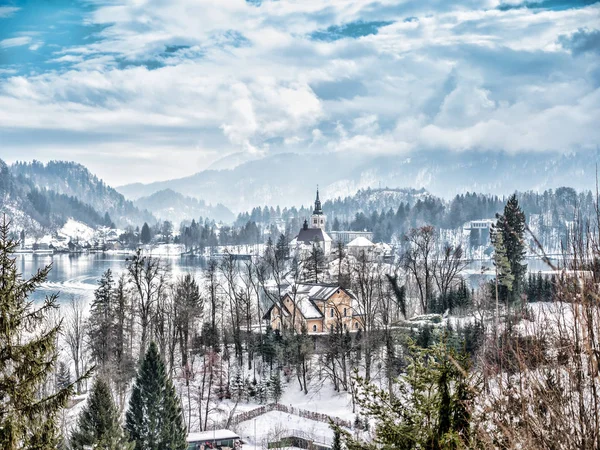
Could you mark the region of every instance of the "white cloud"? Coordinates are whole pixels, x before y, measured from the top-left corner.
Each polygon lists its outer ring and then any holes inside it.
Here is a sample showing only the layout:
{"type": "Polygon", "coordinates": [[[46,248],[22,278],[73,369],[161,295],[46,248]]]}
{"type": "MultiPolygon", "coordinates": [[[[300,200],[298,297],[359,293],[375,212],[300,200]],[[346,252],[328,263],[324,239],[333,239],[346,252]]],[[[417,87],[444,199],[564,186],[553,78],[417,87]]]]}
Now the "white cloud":
{"type": "MultiPolygon", "coordinates": [[[[257,155],[291,148],[369,153],[404,153],[422,148],[466,149],[545,150],[563,150],[596,145],[599,135],[590,118],[599,117],[598,81],[591,56],[574,57],[557,42],[582,27],[597,28],[600,10],[596,5],[562,11],[498,10],[496,1],[437,4],[438,11],[426,2],[400,2],[393,0],[302,0],[264,1],[259,8],[242,0],[149,0],[115,2],[98,8],[86,18],[88,24],[103,27],[96,37],[56,51],[48,61],[63,68],[0,79],[0,126],[18,134],[27,147],[77,148],[73,134],[87,138],[86,148],[102,150],[102,154],[152,156],[186,173],[193,168],[186,161],[174,162],[166,150],[179,148],[201,160],[212,161],[218,154],[243,151],[257,155]],[[355,39],[342,39],[330,42],[310,40],[311,32],[359,20],[384,20],[394,22],[374,34],[355,39]],[[54,142],[32,137],[52,130],[54,142]],[[410,15],[418,19],[404,21],[410,15]]],[[[0,47],[38,44],[25,35],[0,41],[0,47]]]]}
{"type": "Polygon", "coordinates": [[[8,38],[0,41],[0,48],[7,48],[20,46],[27,45],[32,41],[31,37],[27,36],[22,36],[20,37],[8,38]]]}
{"type": "Polygon", "coordinates": [[[0,19],[9,17],[13,15],[18,11],[21,9],[17,7],[1,6],[0,7],[0,19]]]}

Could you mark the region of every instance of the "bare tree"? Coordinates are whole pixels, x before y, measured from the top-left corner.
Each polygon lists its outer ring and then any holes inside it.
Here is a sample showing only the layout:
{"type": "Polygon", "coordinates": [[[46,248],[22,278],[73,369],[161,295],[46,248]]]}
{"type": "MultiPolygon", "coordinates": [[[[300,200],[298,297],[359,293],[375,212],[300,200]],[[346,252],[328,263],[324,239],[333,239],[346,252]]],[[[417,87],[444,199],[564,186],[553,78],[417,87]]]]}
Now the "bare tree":
{"type": "Polygon", "coordinates": [[[460,277],[460,273],[468,264],[467,260],[462,258],[464,254],[461,244],[455,247],[449,244],[445,244],[440,253],[434,260],[433,273],[436,285],[440,294],[445,298],[452,287],[460,277]]]}
{"type": "Polygon", "coordinates": [[[435,259],[436,232],[434,227],[428,225],[418,228],[413,228],[405,235],[404,239],[407,247],[402,256],[402,261],[404,269],[412,276],[416,283],[418,289],[422,313],[428,313],[428,304],[430,299],[433,294],[433,288],[435,259]]]}
{"type": "Polygon", "coordinates": [[[156,304],[159,300],[165,288],[165,271],[159,259],[148,256],[142,256],[141,249],[138,249],[128,265],[127,269],[137,294],[138,308],[138,313],[141,327],[140,350],[140,359],[144,357],[149,338],[152,316],[156,304]]]}
{"type": "MultiPolygon", "coordinates": [[[[72,296],[68,304],[65,318],[64,337],[72,359],[74,364],[75,376],[76,380],[81,380],[81,376],[85,373],[84,360],[84,341],[86,334],[85,326],[84,305],[82,300],[78,297],[72,296]]],[[[81,381],[77,381],[76,386],[77,394],[81,393],[82,388],[81,381]]]]}

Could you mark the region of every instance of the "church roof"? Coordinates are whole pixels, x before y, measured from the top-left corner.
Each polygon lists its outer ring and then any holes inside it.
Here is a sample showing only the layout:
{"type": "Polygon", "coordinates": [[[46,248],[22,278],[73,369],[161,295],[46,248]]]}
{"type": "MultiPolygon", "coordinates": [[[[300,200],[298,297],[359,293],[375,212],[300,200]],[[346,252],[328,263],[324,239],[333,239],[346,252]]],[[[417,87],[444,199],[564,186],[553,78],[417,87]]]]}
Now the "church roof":
{"type": "Polygon", "coordinates": [[[321,202],[319,198],[319,192],[317,187],[316,197],[314,207],[313,215],[321,215],[323,214],[321,202]]]}
{"type": "Polygon", "coordinates": [[[319,242],[331,242],[332,240],[330,236],[326,232],[319,228],[302,228],[299,232],[296,238],[296,242],[301,242],[305,244],[311,244],[315,242],[315,240],[319,242]]]}

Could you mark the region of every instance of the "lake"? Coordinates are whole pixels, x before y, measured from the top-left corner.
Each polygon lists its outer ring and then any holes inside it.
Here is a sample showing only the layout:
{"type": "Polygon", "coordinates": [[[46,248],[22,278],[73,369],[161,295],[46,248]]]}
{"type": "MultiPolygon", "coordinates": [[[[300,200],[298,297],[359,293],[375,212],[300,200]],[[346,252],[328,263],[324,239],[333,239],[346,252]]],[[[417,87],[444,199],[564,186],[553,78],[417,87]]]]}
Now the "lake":
{"type": "MultiPolygon", "coordinates": [[[[126,268],[128,255],[96,253],[88,254],[66,254],[44,255],[22,254],[16,255],[17,269],[26,279],[39,269],[52,263],[52,269],[49,274],[48,279],[33,295],[33,300],[41,300],[47,295],[54,293],[59,293],[59,302],[66,302],[74,295],[88,300],[93,298],[93,292],[97,287],[98,281],[104,272],[110,268],[115,278],[126,268]]],[[[187,273],[199,276],[205,264],[205,260],[198,258],[161,258],[166,264],[174,277],[187,273]]]]}
{"type": "MultiPolygon", "coordinates": [[[[34,293],[33,300],[41,300],[47,295],[54,293],[59,293],[59,302],[66,302],[74,295],[90,301],[93,297],[93,292],[97,287],[98,280],[107,269],[111,269],[115,278],[126,268],[128,255],[96,253],[87,254],[63,254],[47,255],[17,254],[17,270],[25,277],[29,277],[39,268],[52,264],[52,269],[49,274],[48,280],[34,293]]],[[[167,264],[172,275],[176,277],[186,273],[191,273],[199,277],[206,263],[204,258],[191,258],[172,257],[160,259],[167,264]]],[[[493,277],[493,266],[491,260],[483,260],[470,263],[465,272],[471,286],[474,287],[478,286],[481,280],[493,277]],[[482,266],[488,268],[484,277],[480,275],[482,266]]],[[[535,272],[549,270],[548,266],[539,259],[527,259],[528,269],[535,272]]]]}

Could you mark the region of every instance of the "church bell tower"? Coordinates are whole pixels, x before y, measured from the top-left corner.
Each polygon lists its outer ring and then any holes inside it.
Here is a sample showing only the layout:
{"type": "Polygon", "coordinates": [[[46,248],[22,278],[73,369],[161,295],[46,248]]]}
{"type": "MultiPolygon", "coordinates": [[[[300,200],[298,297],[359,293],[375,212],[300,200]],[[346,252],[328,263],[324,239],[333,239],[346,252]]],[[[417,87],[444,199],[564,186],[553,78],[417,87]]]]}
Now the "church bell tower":
{"type": "Polygon", "coordinates": [[[319,198],[319,191],[317,186],[316,198],[315,200],[313,214],[311,215],[310,228],[320,228],[325,231],[326,216],[323,213],[321,202],[319,198]]]}

